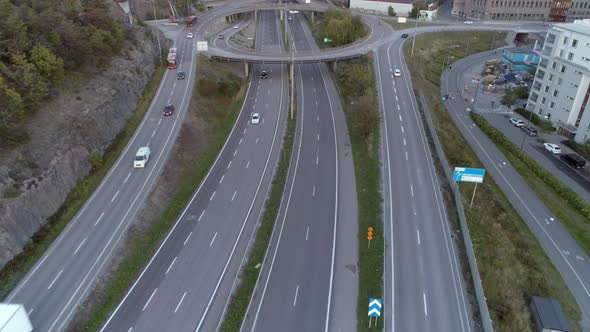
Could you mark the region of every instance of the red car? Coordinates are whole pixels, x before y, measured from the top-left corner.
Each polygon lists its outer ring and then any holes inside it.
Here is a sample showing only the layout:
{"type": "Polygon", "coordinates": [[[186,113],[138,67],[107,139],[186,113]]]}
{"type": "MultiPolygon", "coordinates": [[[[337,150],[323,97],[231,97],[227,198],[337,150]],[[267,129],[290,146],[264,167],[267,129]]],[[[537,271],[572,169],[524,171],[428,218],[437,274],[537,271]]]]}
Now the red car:
{"type": "Polygon", "coordinates": [[[173,115],[174,110],[174,106],[171,104],[169,104],[164,107],[163,114],[165,116],[169,116],[173,115]]]}

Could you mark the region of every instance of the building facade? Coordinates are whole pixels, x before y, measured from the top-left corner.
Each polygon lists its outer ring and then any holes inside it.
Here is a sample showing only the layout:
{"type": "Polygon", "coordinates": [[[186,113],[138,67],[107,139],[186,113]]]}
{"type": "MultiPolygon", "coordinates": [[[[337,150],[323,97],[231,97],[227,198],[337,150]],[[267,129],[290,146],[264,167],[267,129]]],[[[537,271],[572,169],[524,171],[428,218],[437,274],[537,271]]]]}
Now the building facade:
{"type": "Polygon", "coordinates": [[[452,14],[461,16],[472,19],[512,21],[536,21],[559,22],[572,22],[575,20],[590,18],[590,0],[484,0],[455,0],[453,3],[452,14]]]}
{"type": "Polygon", "coordinates": [[[374,13],[384,15],[388,15],[388,10],[391,5],[397,16],[406,17],[412,9],[413,3],[417,0],[354,0],[350,0],[350,9],[356,10],[361,12],[374,13]]]}
{"type": "Polygon", "coordinates": [[[527,105],[528,110],[551,121],[561,135],[571,138],[578,142],[583,142],[590,139],[590,19],[571,23],[555,24],[548,30],[542,51],[540,60],[531,89],[527,105]]]}
{"type": "Polygon", "coordinates": [[[569,22],[576,20],[578,20],[590,18],[590,0],[571,0],[571,4],[567,12],[567,16],[566,20],[569,22]]]}

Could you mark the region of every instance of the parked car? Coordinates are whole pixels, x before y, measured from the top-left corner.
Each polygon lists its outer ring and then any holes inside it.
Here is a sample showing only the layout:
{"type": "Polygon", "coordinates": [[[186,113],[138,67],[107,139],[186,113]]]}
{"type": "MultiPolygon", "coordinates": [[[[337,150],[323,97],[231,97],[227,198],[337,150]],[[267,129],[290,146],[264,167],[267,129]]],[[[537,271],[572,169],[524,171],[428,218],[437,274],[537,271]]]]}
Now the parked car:
{"type": "Polygon", "coordinates": [[[168,104],[164,107],[163,114],[165,116],[169,116],[173,115],[174,110],[174,106],[172,104],[168,104]]]}
{"type": "Polygon", "coordinates": [[[516,118],[510,118],[510,122],[514,125],[518,127],[520,127],[524,126],[524,121],[521,120],[516,118]]]}
{"type": "Polygon", "coordinates": [[[537,129],[532,126],[528,126],[524,127],[524,126],[520,128],[529,136],[537,136],[538,134],[537,129]]]}
{"type": "Polygon", "coordinates": [[[178,71],[177,74],[177,80],[181,80],[185,79],[185,75],[184,71],[180,70],[182,71],[178,71]]]}
{"type": "Polygon", "coordinates": [[[544,146],[546,150],[554,154],[561,154],[561,149],[557,144],[551,143],[544,143],[544,146]]]}
{"type": "Polygon", "coordinates": [[[258,124],[260,121],[260,117],[259,113],[253,113],[251,119],[251,123],[254,124],[258,124]]]}
{"type": "Polygon", "coordinates": [[[464,24],[473,24],[474,22],[470,20],[466,20],[468,21],[464,21],[464,24]]]}
{"type": "Polygon", "coordinates": [[[572,167],[577,169],[581,169],[585,167],[586,163],[584,159],[579,156],[575,154],[564,154],[560,156],[561,157],[559,158],[572,167]]]}
{"type": "Polygon", "coordinates": [[[401,71],[399,69],[395,69],[394,72],[394,76],[396,77],[400,77],[401,75],[401,71]]]}
{"type": "Polygon", "coordinates": [[[405,33],[401,35],[401,38],[408,38],[408,34],[406,33],[405,33]]]}

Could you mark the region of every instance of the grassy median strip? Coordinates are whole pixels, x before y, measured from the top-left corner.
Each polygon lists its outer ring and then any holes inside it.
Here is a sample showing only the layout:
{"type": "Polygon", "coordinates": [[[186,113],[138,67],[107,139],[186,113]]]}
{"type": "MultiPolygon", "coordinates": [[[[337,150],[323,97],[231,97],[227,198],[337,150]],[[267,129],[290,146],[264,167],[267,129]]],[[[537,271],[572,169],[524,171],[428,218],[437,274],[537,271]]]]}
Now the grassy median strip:
{"type": "MultiPolygon", "coordinates": [[[[259,275],[260,269],[257,265],[262,263],[270,241],[272,233],[279,211],[288,175],[289,166],[291,161],[296,125],[296,111],[293,117],[288,116],[287,132],[283,140],[283,146],[276,174],[273,180],[270,195],[265,204],[265,210],[247,261],[240,272],[240,283],[233,295],[221,327],[221,331],[239,331],[242,322],[246,313],[247,308],[259,275]]],[[[296,92],[293,97],[296,101],[296,92]]],[[[297,109],[296,104],[293,108],[297,109]]]]}
{"type": "Polygon", "coordinates": [[[244,100],[245,91],[244,82],[221,65],[200,57],[197,64],[202,72],[207,66],[212,75],[216,73],[224,78],[216,81],[210,77],[198,79],[192,99],[199,98],[194,95],[200,95],[205,101],[208,107],[190,105],[189,110],[196,108],[199,115],[199,121],[205,122],[207,127],[205,136],[201,137],[207,144],[198,156],[187,162],[186,166],[180,170],[182,178],[178,189],[162,213],[129,245],[128,252],[111,277],[100,300],[89,313],[88,320],[83,326],[86,331],[98,331],[105,320],[122,298],[152,256],[163,239],[170,230],[172,226],[213,164],[229,134],[238,116],[244,100]]]}
{"type": "Polygon", "coordinates": [[[23,252],[13,258],[0,272],[0,298],[4,299],[46,251],[90,197],[116,161],[141,122],[158,88],[160,82],[167,68],[163,65],[156,68],[141,97],[135,110],[122,130],[113,141],[102,157],[93,155],[95,161],[91,163],[94,167],[88,175],[78,181],[68,194],[62,206],[32,237],[24,248],[23,252]]]}
{"type": "Polygon", "coordinates": [[[544,203],[566,227],[572,236],[585,251],[590,254],[590,206],[573,191],[524,152],[520,150],[518,146],[510,141],[499,131],[488,123],[486,119],[479,114],[471,113],[471,118],[479,127],[496,145],[544,203]]]}
{"type": "MultiPolygon", "coordinates": [[[[336,82],[341,95],[343,108],[349,132],[352,149],[355,170],[358,206],[359,240],[359,285],[357,311],[357,331],[369,331],[368,324],[367,308],[370,297],[382,298],[383,294],[384,246],[382,211],[382,199],[380,191],[380,159],[379,110],[372,61],[370,56],[365,56],[357,60],[339,62],[336,77],[336,82]],[[368,227],[373,227],[373,236],[369,246],[367,234],[368,227]]],[[[378,325],[372,330],[383,330],[383,319],[377,321],[378,325]]]]}
{"type": "MultiPolygon", "coordinates": [[[[561,303],[570,323],[575,329],[579,330],[580,311],[574,299],[559,273],[548,258],[536,238],[492,178],[488,176],[478,188],[473,208],[465,211],[488,305],[495,329],[499,331],[534,331],[527,304],[531,295],[545,296],[557,299],[561,303]]],[[[417,38],[413,57],[410,56],[411,43],[406,43],[404,51],[406,60],[411,73],[414,87],[423,91],[437,132],[450,165],[448,166],[482,167],[481,163],[454,123],[441,101],[440,94],[440,76],[444,62],[450,55],[458,59],[465,56],[466,44],[470,40],[472,53],[489,49],[493,41],[503,43],[504,33],[493,36],[493,32],[442,32],[421,35],[417,38]]],[[[473,184],[462,183],[460,187],[464,206],[468,208],[473,190],[473,184]]]]}

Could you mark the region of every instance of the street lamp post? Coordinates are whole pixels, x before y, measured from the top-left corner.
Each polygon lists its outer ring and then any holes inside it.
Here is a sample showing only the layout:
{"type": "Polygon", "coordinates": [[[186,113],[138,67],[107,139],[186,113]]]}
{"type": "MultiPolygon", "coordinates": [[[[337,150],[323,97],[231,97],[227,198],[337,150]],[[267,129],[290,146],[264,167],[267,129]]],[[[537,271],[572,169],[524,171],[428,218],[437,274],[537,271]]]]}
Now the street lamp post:
{"type": "Polygon", "coordinates": [[[420,15],[420,11],[419,8],[417,11],[416,22],[415,28],[415,32],[413,36],[412,43],[411,55],[412,57],[414,52],[415,40],[417,35],[418,21],[420,15]]]}
{"type": "MultiPolygon", "coordinates": [[[[523,135],[520,146],[520,150],[522,151],[524,146],[524,144],[526,137],[526,132],[523,130],[522,129],[523,135]]],[[[528,112],[530,113],[528,120],[527,126],[531,126],[530,125],[532,118],[533,113],[532,111],[528,112]]]]}

